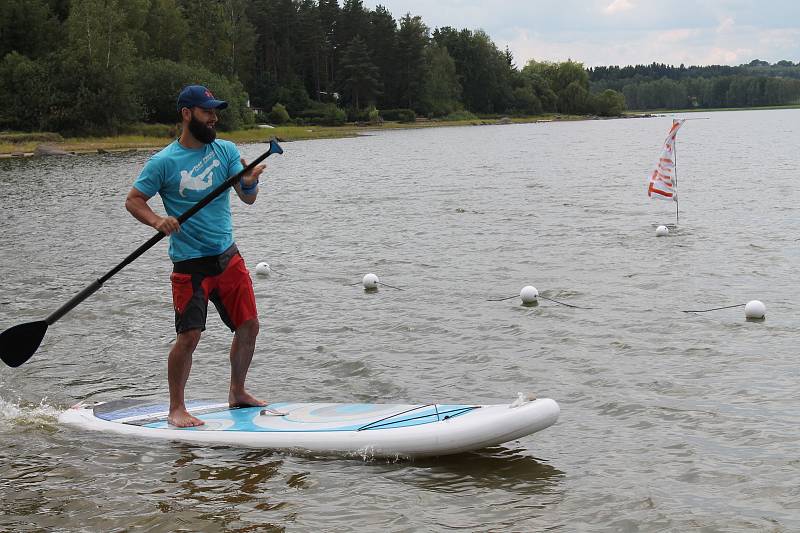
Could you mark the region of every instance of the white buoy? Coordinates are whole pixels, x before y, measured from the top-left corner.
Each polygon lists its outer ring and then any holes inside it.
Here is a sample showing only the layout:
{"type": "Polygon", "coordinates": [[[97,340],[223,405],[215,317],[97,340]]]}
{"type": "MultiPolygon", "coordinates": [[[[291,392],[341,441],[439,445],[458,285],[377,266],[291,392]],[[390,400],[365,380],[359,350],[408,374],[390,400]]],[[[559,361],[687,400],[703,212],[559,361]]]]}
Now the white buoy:
{"type": "Polygon", "coordinates": [[[666,226],[662,225],[661,225],[656,228],[656,236],[659,237],[663,237],[668,235],[669,234],[669,230],[666,226]]]}
{"type": "Polygon", "coordinates": [[[379,280],[378,276],[373,273],[368,273],[363,277],[362,282],[363,285],[366,290],[373,290],[377,289],[378,284],[379,280]]]}
{"type": "Polygon", "coordinates": [[[267,276],[271,273],[271,269],[269,264],[265,262],[261,262],[256,265],[255,270],[256,274],[262,276],[267,276]]]}
{"type": "Polygon", "coordinates": [[[523,304],[530,304],[538,302],[538,291],[535,287],[531,286],[526,286],[521,289],[520,293],[520,297],[523,304]]]}
{"type": "Polygon", "coordinates": [[[747,319],[764,319],[766,310],[765,304],[758,300],[753,300],[748,302],[745,306],[745,315],[747,319]]]}

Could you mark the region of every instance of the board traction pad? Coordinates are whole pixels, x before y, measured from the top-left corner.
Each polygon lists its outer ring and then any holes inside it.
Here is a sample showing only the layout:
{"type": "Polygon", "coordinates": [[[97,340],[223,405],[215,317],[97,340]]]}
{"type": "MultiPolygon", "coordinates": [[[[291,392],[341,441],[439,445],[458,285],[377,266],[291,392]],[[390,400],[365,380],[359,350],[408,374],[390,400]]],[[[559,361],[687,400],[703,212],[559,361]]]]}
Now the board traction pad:
{"type": "MultiPolygon", "coordinates": [[[[148,426],[167,422],[168,405],[162,402],[132,399],[123,399],[96,404],[93,408],[93,415],[101,420],[139,426],[148,426]]],[[[357,427],[347,428],[359,431],[373,429],[387,428],[399,425],[413,425],[424,424],[426,418],[430,423],[435,415],[437,421],[456,417],[478,408],[480,406],[458,405],[420,404],[416,405],[405,405],[406,409],[382,417],[357,427]]],[[[186,402],[187,410],[195,416],[220,412],[235,411],[242,409],[253,409],[252,407],[230,408],[225,400],[199,399],[186,402]]],[[[381,405],[379,404],[339,404],[343,405],[381,405]]]]}

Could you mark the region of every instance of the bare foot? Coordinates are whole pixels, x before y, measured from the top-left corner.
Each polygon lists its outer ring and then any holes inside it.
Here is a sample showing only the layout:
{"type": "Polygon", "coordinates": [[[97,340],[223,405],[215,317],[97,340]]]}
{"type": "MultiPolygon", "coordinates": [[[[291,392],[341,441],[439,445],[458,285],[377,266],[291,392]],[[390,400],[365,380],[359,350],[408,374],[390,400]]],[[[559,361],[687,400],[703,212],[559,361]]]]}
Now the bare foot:
{"type": "Polygon", "coordinates": [[[229,406],[232,408],[259,406],[266,406],[267,402],[258,399],[246,391],[236,394],[231,391],[229,394],[229,406]]]}
{"type": "Polygon", "coordinates": [[[176,427],[195,427],[204,425],[204,421],[192,415],[185,409],[182,409],[169,412],[168,419],[169,424],[176,427]]]}

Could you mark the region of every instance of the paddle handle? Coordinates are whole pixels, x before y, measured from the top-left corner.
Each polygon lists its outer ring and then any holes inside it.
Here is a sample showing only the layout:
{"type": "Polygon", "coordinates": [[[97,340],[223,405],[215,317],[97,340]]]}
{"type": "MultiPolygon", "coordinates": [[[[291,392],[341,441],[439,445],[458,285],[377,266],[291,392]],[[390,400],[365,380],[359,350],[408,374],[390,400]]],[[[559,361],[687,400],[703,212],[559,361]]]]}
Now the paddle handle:
{"type": "Polygon", "coordinates": [[[49,326],[54,323],[88,297],[102,287],[102,283],[98,279],[78,293],[65,304],[48,316],[45,320],[49,326]]]}
{"type": "MultiPolygon", "coordinates": [[[[47,325],[51,325],[102,287],[105,282],[139,257],[166,236],[160,231],[130,254],[121,262],[100,278],[96,280],[77,294],[66,303],[46,318],[47,325]]],[[[183,223],[237,182],[247,173],[273,153],[281,154],[283,151],[279,144],[273,139],[268,150],[246,166],[242,171],[235,175],[230,177],[197,203],[177,217],[178,223],[183,223]]]]}

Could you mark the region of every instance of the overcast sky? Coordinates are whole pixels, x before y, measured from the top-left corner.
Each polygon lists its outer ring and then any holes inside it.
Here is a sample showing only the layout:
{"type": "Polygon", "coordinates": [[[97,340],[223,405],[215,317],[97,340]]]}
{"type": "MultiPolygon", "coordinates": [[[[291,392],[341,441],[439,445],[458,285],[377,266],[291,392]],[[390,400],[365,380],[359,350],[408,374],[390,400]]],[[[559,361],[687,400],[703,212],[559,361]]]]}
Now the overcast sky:
{"type": "Polygon", "coordinates": [[[759,59],[772,63],[784,59],[800,63],[800,0],[557,0],[387,0],[377,1],[364,0],[365,7],[372,9],[379,4],[384,5],[398,20],[407,13],[420,16],[431,29],[443,26],[485,30],[501,50],[508,44],[520,68],[530,59],[556,61],[571,59],[583,62],[586,66],[661,63],[695,65],[721,64],[736,65],[759,59]]]}

